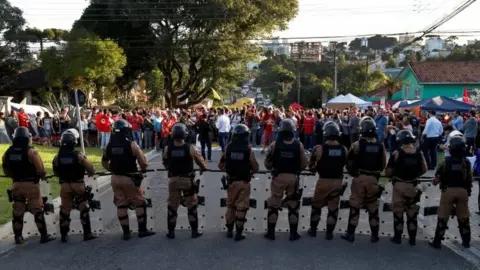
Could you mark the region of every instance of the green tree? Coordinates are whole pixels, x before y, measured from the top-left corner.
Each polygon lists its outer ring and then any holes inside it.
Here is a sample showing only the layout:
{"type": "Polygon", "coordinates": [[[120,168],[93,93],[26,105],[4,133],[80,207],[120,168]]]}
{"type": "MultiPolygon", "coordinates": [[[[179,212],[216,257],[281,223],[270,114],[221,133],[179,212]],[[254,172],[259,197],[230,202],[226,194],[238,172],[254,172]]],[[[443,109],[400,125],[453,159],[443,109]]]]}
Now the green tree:
{"type": "Polygon", "coordinates": [[[163,75],[160,70],[156,69],[154,69],[145,76],[147,94],[149,102],[156,105],[160,104],[161,100],[164,95],[164,86],[163,84],[164,80],[163,75]]]}
{"type": "Polygon", "coordinates": [[[387,76],[384,81],[384,83],[387,89],[387,94],[386,98],[387,100],[391,100],[393,95],[394,94],[402,88],[402,85],[406,83],[406,81],[402,79],[396,78],[392,78],[387,76]]]}
{"type": "Polygon", "coordinates": [[[390,56],[387,61],[386,68],[395,68],[397,67],[396,62],[394,58],[390,56]]]}
{"type": "Polygon", "coordinates": [[[162,72],[164,79],[165,96],[167,105],[171,107],[179,107],[197,103],[212,93],[211,89],[229,89],[224,85],[235,85],[245,77],[245,67],[247,62],[258,58],[262,49],[248,41],[254,38],[265,36],[276,30],[285,29],[289,21],[297,15],[298,1],[290,0],[241,1],[223,0],[187,1],[175,1],[155,2],[144,0],[126,0],[120,2],[116,1],[102,2],[94,0],[74,27],[84,27],[104,38],[111,38],[117,41],[121,47],[130,50],[127,54],[129,66],[125,69],[127,73],[134,74],[140,70],[155,66],[162,72]],[[132,52],[143,48],[144,53],[132,52]],[[188,103],[180,104],[187,99],[188,103]],[[131,60],[136,62],[130,66],[131,60]],[[139,56],[132,60],[133,55],[139,56]],[[109,20],[116,21],[110,24],[109,20]]]}
{"type": "Polygon", "coordinates": [[[66,30],[52,28],[48,29],[41,30],[37,28],[26,28],[20,35],[23,40],[32,43],[40,43],[40,52],[44,52],[44,42],[54,42],[58,43],[61,41],[65,41],[68,37],[69,32],[66,30]]]}
{"type": "Polygon", "coordinates": [[[9,1],[5,0],[1,0],[0,3],[0,81],[0,94],[5,95],[12,91],[15,83],[15,77],[23,64],[31,60],[31,55],[29,51],[27,43],[18,39],[19,33],[21,33],[26,22],[20,9],[11,5],[9,1]]]}
{"type": "Polygon", "coordinates": [[[65,79],[66,79],[65,68],[66,62],[64,61],[62,53],[55,47],[50,47],[41,53],[40,57],[42,69],[45,73],[48,84],[52,87],[61,88],[65,79]]]}

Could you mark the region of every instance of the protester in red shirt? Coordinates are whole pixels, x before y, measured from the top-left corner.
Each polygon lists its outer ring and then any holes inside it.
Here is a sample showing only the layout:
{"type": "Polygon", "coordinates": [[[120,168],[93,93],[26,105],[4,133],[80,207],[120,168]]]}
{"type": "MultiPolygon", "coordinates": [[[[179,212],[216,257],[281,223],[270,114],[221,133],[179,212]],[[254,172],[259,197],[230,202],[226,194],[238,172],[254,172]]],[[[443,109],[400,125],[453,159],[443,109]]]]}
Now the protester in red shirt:
{"type": "Polygon", "coordinates": [[[97,129],[100,133],[100,142],[101,149],[104,149],[108,143],[109,142],[112,128],[111,125],[111,120],[106,109],[104,109],[103,112],[96,115],[96,123],[97,129]]]}
{"type": "Polygon", "coordinates": [[[17,118],[18,116],[18,121],[19,127],[24,127],[29,128],[30,124],[30,119],[28,115],[28,114],[25,113],[24,108],[20,108],[19,112],[17,118]]]}
{"type": "Polygon", "coordinates": [[[264,108],[263,116],[261,121],[262,121],[264,128],[264,130],[262,138],[262,153],[264,153],[265,148],[269,146],[274,140],[273,128],[274,122],[275,117],[274,116],[271,108],[264,108]]]}
{"type": "Polygon", "coordinates": [[[131,113],[134,113],[129,117],[128,118],[128,122],[132,125],[133,137],[135,141],[140,148],[142,148],[142,129],[141,129],[143,122],[143,118],[141,115],[137,114],[137,111],[135,110],[131,113]]]}
{"type": "Polygon", "coordinates": [[[312,111],[308,111],[307,115],[304,117],[303,122],[303,129],[304,137],[305,149],[309,150],[313,149],[314,145],[314,133],[315,119],[313,115],[312,111]]]}

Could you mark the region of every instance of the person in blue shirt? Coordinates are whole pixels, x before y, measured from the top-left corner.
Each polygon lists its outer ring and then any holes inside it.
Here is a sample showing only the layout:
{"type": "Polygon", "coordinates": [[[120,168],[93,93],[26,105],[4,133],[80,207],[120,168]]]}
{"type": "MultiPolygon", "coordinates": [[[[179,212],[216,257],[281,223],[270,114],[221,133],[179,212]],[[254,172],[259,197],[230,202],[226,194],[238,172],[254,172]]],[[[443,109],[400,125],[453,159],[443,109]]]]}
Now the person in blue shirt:
{"type": "Polygon", "coordinates": [[[429,117],[426,122],[425,127],[422,134],[422,150],[424,154],[429,170],[434,170],[437,164],[437,147],[443,133],[443,127],[441,122],[437,119],[435,110],[428,112],[429,117]]]}
{"type": "Polygon", "coordinates": [[[458,111],[457,111],[454,116],[450,122],[450,125],[456,130],[460,130],[462,127],[464,122],[460,112],[458,111]]]}
{"type": "Polygon", "coordinates": [[[157,111],[153,117],[152,115],[153,125],[154,123],[155,139],[155,146],[157,151],[160,151],[161,134],[162,126],[162,119],[160,115],[160,112],[157,111]]]}
{"type": "Polygon", "coordinates": [[[378,112],[377,117],[376,115],[375,120],[377,128],[377,140],[382,143],[384,142],[385,136],[385,130],[388,123],[387,117],[383,114],[385,113],[383,109],[380,109],[378,112]]]}

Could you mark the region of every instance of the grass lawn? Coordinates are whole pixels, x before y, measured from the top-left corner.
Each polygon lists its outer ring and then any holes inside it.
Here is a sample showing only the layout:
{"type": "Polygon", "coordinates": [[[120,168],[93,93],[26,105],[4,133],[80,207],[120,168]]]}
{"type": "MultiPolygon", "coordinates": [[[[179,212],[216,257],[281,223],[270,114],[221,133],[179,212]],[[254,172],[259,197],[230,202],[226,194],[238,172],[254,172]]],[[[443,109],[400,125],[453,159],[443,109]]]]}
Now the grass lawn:
{"type": "MultiPolygon", "coordinates": [[[[8,202],[8,197],[6,191],[7,189],[11,188],[12,182],[11,178],[0,178],[0,225],[5,223],[11,219],[11,203],[8,202]]],[[[49,175],[53,173],[52,168],[52,160],[60,148],[54,147],[34,146],[39,153],[44,163],[46,170],[49,175]]],[[[93,164],[97,172],[98,171],[105,171],[101,165],[102,150],[98,148],[86,148],[87,157],[93,164]]],[[[59,188],[60,188],[57,177],[50,179],[52,190],[53,197],[55,198],[59,196],[59,188]]],[[[0,147],[0,151],[1,157],[10,146],[1,144],[0,147]]],[[[0,168],[0,174],[3,174],[3,170],[4,169],[0,168]]]]}

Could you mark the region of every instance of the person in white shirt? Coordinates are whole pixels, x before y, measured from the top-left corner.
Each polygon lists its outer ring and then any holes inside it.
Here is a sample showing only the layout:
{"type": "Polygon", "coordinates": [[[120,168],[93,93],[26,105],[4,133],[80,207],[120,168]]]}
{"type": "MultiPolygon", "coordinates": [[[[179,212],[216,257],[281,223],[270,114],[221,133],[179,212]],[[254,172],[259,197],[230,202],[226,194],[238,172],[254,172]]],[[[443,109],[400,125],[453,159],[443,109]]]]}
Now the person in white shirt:
{"type": "Polygon", "coordinates": [[[226,115],[225,114],[225,110],[220,108],[219,112],[220,116],[217,119],[216,123],[216,127],[218,130],[219,142],[220,148],[221,146],[222,151],[224,151],[227,141],[229,133],[231,129],[230,122],[230,118],[226,115]]]}
{"type": "Polygon", "coordinates": [[[428,166],[428,170],[434,170],[437,164],[437,148],[440,138],[443,133],[443,127],[441,122],[437,119],[435,111],[429,111],[429,118],[426,123],[422,136],[423,140],[422,145],[422,150],[428,166]]]}
{"type": "Polygon", "coordinates": [[[445,137],[445,143],[439,146],[444,152],[444,157],[448,157],[450,156],[449,149],[448,151],[449,147],[451,138],[457,136],[463,136],[463,135],[460,131],[456,130],[453,129],[455,129],[452,125],[448,125],[444,127],[445,137]]]}

